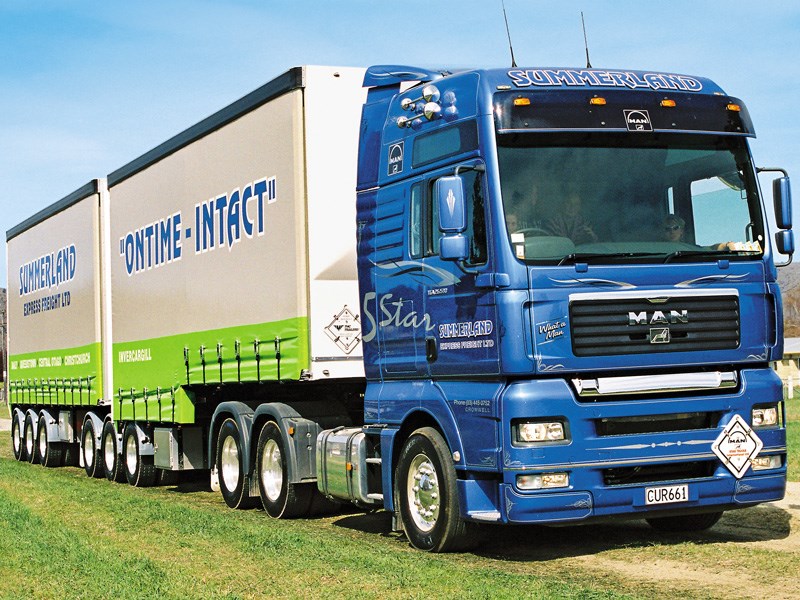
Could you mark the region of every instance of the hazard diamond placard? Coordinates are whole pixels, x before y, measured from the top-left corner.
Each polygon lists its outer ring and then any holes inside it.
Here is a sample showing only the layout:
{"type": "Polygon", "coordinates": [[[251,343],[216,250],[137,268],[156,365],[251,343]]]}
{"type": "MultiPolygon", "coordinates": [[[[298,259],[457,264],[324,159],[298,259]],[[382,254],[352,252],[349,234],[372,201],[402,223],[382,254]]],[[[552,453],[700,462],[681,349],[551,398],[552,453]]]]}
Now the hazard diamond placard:
{"type": "Polygon", "coordinates": [[[712,445],[712,450],[716,455],[737,479],[742,478],[750,466],[751,459],[757,456],[764,444],[743,418],[736,414],[712,445]]]}

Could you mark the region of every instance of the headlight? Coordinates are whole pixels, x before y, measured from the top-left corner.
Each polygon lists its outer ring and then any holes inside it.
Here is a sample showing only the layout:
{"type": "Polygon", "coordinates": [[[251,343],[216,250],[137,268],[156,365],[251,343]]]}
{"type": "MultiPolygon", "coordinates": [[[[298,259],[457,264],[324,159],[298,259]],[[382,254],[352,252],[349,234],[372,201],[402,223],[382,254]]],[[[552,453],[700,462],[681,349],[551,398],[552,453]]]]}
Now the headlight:
{"type": "Polygon", "coordinates": [[[565,440],[565,432],[563,422],[554,421],[556,422],[538,422],[532,423],[528,422],[524,422],[517,424],[517,441],[525,443],[546,442],[561,441],[565,440]]]}
{"type": "Polygon", "coordinates": [[[757,471],[780,468],[782,464],[781,455],[771,455],[769,456],[759,456],[752,459],[751,460],[752,467],[754,471],[757,471]]]}
{"type": "Polygon", "coordinates": [[[517,487],[522,490],[535,490],[569,487],[569,473],[526,474],[518,475],[516,479],[517,487]]]}
{"type": "Polygon", "coordinates": [[[777,405],[768,407],[753,408],[751,415],[753,427],[768,426],[773,426],[778,424],[779,413],[777,405]]]}

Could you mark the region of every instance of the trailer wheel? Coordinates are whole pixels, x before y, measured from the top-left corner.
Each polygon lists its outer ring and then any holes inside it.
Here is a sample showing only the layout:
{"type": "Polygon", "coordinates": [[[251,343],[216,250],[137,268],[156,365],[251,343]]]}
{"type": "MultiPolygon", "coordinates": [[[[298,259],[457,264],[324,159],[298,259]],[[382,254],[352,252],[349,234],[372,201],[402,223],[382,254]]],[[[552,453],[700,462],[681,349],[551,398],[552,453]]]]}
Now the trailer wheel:
{"type": "Polygon", "coordinates": [[[104,475],[101,452],[96,442],[96,436],[94,422],[88,418],[84,422],[81,437],[81,445],[80,449],[83,457],[85,471],[88,477],[93,478],[99,478],[104,475]]]}
{"type": "Polygon", "coordinates": [[[646,520],[650,526],[657,530],[667,532],[684,532],[703,531],[709,529],[718,522],[723,514],[723,511],[679,516],[646,518],[646,520]]]}
{"type": "Polygon", "coordinates": [[[406,441],[399,456],[395,479],[396,509],[400,510],[404,530],[411,545],[424,551],[441,552],[462,550],[476,543],[468,524],[461,519],[456,483],[456,474],[447,444],[440,433],[432,427],[417,429],[406,441]]]}
{"type": "Polygon", "coordinates": [[[152,456],[142,456],[141,451],[141,446],[136,425],[133,423],[129,423],[124,430],[123,443],[124,460],[123,464],[124,474],[129,484],[135,487],[150,487],[154,485],[157,473],[154,464],[154,460],[152,456]]]}
{"type": "Polygon", "coordinates": [[[17,461],[26,461],[28,460],[25,449],[24,434],[19,422],[19,415],[17,411],[15,411],[12,416],[12,422],[11,433],[13,452],[14,456],[17,461]]]}
{"type": "Polygon", "coordinates": [[[44,466],[49,468],[61,466],[63,455],[63,446],[60,442],[48,440],[47,433],[47,425],[45,421],[45,417],[41,416],[38,421],[36,446],[38,455],[38,461],[44,466]]]}
{"type": "Polygon", "coordinates": [[[24,423],[24,444],[27,461],[33,464],[39,464],[39,458],[36,446],[36,433],[31,414],[27,414],[24,423]]]}
{"type": "Polygon", "coordinates": [[[256,461],[259,489],[262,505],[267,514],[275,518],[291,518],[306,515],[310,508],[315,485],[307,483],[292,483],[288,481],[288,473],[286,459],[286,453],[281,432],[275,422],[269,421],[262,428],[258,440],[256,461]]]}
{"type": "Polygon", "coordinates": [[[113,422],[109,420],[104,423],[101,441],[101,450],[103,457],[103,462],[105,477],[110,481],[122,482],[126,479],[121,455],[118,450],[117,443],[117,432],[113,422]]]}
{"type": "Polygon", "coordinates": [[[230,508],[241,509],[251,508],[255,506],[255,499],[249,496],[249,484],[247,475],[243,470],[242,458],[244,449],[240,432],[234,420],[229,418],[224,421],[219,432],[216,456],[216,464],[219,477],[220,490],[226,503],[230,508]]]}

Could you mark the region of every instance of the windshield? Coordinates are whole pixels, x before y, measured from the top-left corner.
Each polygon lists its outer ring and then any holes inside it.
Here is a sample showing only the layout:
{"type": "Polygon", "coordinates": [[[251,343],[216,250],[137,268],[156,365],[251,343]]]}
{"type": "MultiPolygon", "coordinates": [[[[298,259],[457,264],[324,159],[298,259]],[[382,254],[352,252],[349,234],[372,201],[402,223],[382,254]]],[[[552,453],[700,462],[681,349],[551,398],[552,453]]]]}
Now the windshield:
{"type": "Polygon", "coordinates": [[[764,240],[757,190],[744,139],[728,136],[665,134],[639,135],[600,133],[534,134],[500,134],[498,137],[499,168],[507,229],[516,257],[533,263],[564,264],[571,261],[600,262],[715,260],[722,256],[745,259],[761,256],[764,240]]]}

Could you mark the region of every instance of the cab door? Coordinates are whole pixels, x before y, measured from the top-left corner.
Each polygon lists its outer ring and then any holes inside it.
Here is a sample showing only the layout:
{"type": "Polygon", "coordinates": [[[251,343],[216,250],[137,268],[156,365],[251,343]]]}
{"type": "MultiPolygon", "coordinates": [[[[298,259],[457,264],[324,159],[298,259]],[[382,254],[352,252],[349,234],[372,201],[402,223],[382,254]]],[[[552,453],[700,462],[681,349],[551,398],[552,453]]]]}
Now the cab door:
{"type": "Polygon", "coordinates": [[[490,375],[499,373],[499,348],[497,342],[497,325],[495,291],[491,288],[478,285],[480,275],[491,271],[486,183],[483,171],[477,162],[461,168],[459,175],[462,179],[467,217],[467,228],[464,234],[467,238],[469,256],[460,267],[456,262],[441,259],[439,252],[440,233],[437,202],[432,191],[437,177],[453,175],[453,169],[438,173],[411,189],[411,220],[410,253],[424,264],[427,277],[422,291],[426,314],[433,325],[425,334],[425,353],[429,374],[433,377],[490,375]]]}

